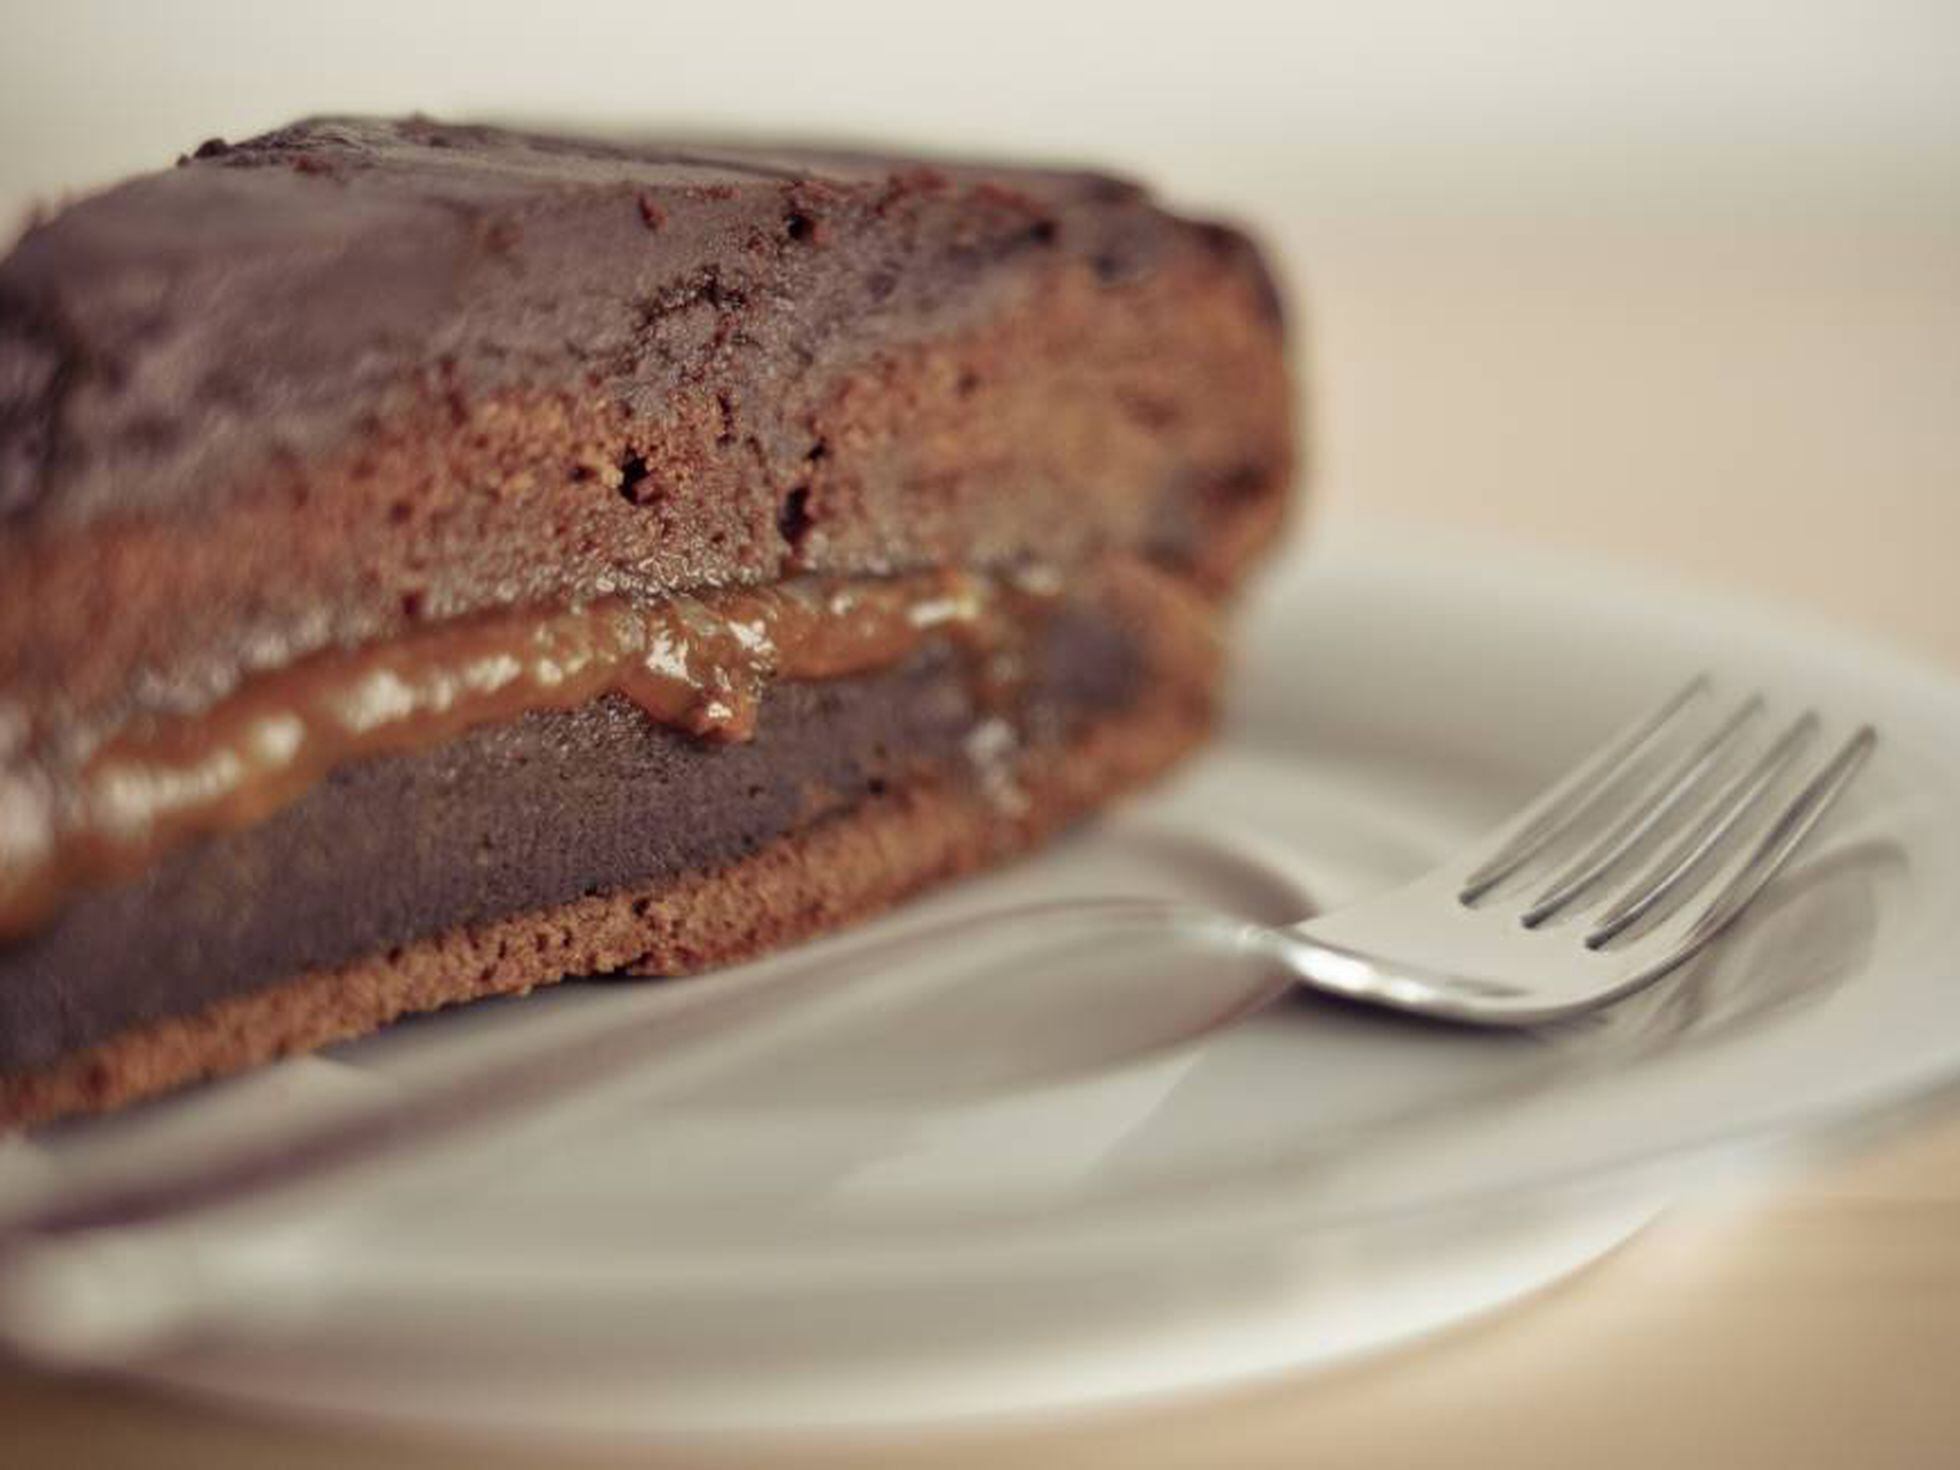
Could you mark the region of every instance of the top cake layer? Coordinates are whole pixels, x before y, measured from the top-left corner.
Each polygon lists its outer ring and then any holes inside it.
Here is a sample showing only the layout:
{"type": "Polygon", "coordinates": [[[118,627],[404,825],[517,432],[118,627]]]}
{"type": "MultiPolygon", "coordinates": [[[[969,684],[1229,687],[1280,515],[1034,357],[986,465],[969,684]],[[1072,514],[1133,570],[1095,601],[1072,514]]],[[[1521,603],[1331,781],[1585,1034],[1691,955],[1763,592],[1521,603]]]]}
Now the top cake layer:
{"type": "Polygon", "coordinates": [[[1234,231],[1167,215],[1130,184],[1090,175],[812,153],[622,146],[427,121],[307,121],[240,145],[207,144],[175,169],[120,185],[31,228],[0,268],[0,633],[0,763],[71,760],[135,717],[203,709],[249,674],[487,607],[770,581],[790,571],[854,574],[1070,557],[1117,545],[1203,561],[1196,574],[1229,577],[1235,538],[1209,534],[1216,513],[1257,529],[1248,503],[1279,504],[1290,453],[1277,298],[1254,250],[1234,231]]]}
{"type": "Polygon", "coordinates": [[[809,361],[845,341],[860,349],[983,314],[1011,275],[999,263],[1027,251],[1084,261],[1104,283],[1146,274],[1188,233],[1257,270],[1238,237],[1169,219],[1129,183],[1097,175],[934,165],[841,154],[622,146],[412,120],[332,119],[304,122],[236,146],[211,141],[173,170],[121,185],[29,230],[0,273],[0,512],[16,525],[75,524],[115,512],[213,510],[236,492],[233,473],[266,450],[315,451],[360,425],[421,369],[440,368],[479,389],[503,382],[581,389],[599,383],[658,416],[712,341],[746,360],[755,387],[787,387],[809,361]]]}

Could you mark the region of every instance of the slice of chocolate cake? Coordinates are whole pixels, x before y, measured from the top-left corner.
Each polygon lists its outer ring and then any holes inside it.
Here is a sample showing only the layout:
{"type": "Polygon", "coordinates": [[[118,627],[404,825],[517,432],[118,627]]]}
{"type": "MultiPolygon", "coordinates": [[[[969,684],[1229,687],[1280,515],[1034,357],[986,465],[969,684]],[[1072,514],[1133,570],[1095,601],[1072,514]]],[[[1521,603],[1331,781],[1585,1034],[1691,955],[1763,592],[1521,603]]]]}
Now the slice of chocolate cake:
{"type": "Polygon", "coordinates": [[[0,267],[0,1123],[99,1108],[375,1029],[400,1015],[585,974],[694,972],[852,920],[934,881],[1001,860],[1174,762],[1203,738],[1219,678],[1219,606],[1278,525],[1291,469],[1290,398],[1275,289],[1244,236],[1163,212],[1134,186],[1099,176],[810,152],[626,146],[416,121],[322,120],[196,154],[32,226],[0,267]]]}

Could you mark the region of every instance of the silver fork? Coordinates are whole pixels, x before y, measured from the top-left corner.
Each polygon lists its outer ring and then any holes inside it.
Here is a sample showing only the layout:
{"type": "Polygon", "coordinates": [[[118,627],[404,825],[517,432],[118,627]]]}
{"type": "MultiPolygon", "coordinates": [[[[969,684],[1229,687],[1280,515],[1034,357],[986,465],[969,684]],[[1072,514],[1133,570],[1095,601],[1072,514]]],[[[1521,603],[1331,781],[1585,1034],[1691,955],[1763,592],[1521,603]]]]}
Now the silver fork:
{"type": "MultiPolygon", "coordinates": [[[[0,1218],[0,1343],[24,1331],[6,1293],[10,1270],[78,1238],[167,1223],[325,1183],[376,1166],[417,1164],[432,1146],[527,1119],[548,1106],[594,1097],[612,1082],[677,1089],[799,1038],[797,1028],[837,999],[848,1003],[962,948],[975,927],[1014,925],[1038,968],[1047,941],[1122,933],[1168,947],[1178,937],[1198,941],[1204,954],[1278,961],[1283,974],[1248,987],[1231,979],[1223,1003],[1193,1008],[1181,1040],[1233,1023],[1294,984],[1417,1015],[1488,1026],[1531,1026],[1600,1007],[1651,983],[1702,950],[1755,899],[1852,781],[1876,742],[1871,727],[1860,728],[1781,801],[1822,722],[1805,712],[1766,745],[1751,738],[1765,705],[1752,696],[1707,729],[1708,681],[1700,679],[1606,745],[1485,842],[1398,889],[1293,926],[1263,929],[1210,911],[1146,902],[1066,902],[924,927],[829,962],[829,976],[778,1001],[776,992],[745,991],[677,1015],[643,1016],[595,1035],[576,1035],[398,1102],[239,1149],[217,1150],[189,1170],[99,1186],[0,1218]]],[[[1156,974],[1121,966],[1129,986],[1157,984],[1156,974]]],[[[1122,990],[1082,997],[1121,1005],[1122,990]]]]}
{"type": "Polygon", "coordinates": [[[1822,729],[1814,712],[1800,714],[1765,745],[1750,742],[1766,706],[1759,695],[1744,699],[1706,729],[1710,682],[1703,676],[1617,736],[1483,842],[1397,889],[1279,931],[1279,951],[1301,985],[1430,1018],[1488,1026],[1532,1026],[1600,1008],[1653,983],[1700,952],[1749,907],[1855,778],[1877,741],[1872,726],[1859,727],[1781,801],[1774,800],[1822,729]]]}

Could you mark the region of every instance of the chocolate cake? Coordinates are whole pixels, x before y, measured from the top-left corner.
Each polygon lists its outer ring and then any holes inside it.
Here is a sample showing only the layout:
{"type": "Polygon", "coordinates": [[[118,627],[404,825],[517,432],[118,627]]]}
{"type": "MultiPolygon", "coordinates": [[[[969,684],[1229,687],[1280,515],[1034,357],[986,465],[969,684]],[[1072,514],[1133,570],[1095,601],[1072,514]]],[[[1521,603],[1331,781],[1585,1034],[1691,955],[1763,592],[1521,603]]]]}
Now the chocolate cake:
{"type": "Polygon", "coordinates": [[[0,266],[0,1124],[96,1109],[373,1030],[400,1015],[583,975],[691,973],[854,920],[933,882],[1003,860],[1168,766],[1202,740],[1214,709],[1224,605],[1280,521],[1293,460],[1280,305],[1256,250],[1234,229],[1168,214],[1132,184],[1096,175],[819,152],[613,144],[428,122],[324,119],[196,153],[33,224],[0,266]]]}

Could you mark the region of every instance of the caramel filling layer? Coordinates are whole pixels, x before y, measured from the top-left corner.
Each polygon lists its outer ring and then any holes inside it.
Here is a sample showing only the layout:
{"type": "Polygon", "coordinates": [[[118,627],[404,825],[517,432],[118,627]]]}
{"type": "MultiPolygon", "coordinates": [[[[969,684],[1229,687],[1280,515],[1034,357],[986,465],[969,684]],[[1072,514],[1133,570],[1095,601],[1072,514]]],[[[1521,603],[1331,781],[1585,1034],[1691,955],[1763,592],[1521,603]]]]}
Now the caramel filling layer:
{"type": "Polygon", "coordinates": [[[885,579],[810,579],[640,603],[613,597],[570,609],[517,611],[457,621],[367,648],[323,653],[254,679],[203,713],[128,731],[99,749],[71,779],[33,782],[0,774],[0,939],[20,936],[45,920],[78,888],[136,874],[162,852],[197,836],[247,827],[296,799],[345,761],[432,746],[470,729],[535,711],[572,709],[607,694],[624,695],[657,721],[712,740],[741,741],[753,735],[761,693],[771,678],[829,679],[892,667],[931,637],[951,635],[972,648],[983,691],[1011,674],[1010,634],[1033,587],[953,570],[885,579]]]}

